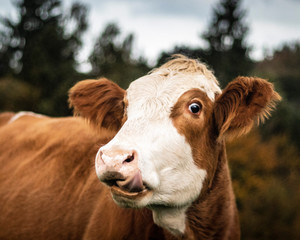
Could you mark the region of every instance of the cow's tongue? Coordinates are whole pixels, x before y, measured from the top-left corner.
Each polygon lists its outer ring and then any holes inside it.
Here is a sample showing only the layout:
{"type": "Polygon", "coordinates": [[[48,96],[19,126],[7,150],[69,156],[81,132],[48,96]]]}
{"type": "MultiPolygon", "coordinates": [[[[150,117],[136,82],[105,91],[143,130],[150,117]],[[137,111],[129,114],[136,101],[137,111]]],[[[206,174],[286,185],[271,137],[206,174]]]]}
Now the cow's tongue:
{"type": "Polygon", "coordinates": [[[138,171],[134,176],[127,179],[123,181],[118,181],[116,182],[117,184],[120,188],[129,192],[139,192],[143,190],[144,188],[143,184],[142,179],[141,173],[138,171]]]}

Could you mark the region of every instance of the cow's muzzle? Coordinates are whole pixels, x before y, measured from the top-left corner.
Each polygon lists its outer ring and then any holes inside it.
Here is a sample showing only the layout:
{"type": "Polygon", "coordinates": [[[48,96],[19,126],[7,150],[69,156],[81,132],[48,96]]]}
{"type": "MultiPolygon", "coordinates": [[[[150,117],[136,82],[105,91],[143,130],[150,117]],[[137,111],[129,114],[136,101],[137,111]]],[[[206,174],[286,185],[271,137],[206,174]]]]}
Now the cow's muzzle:
{"type": "Polygon", "coordinates": [[[129,197],[133,197],[149,189],[143,181],[141,172],[138,167],[138,156],[136,151],[126,151],[118,149],[108,149],[100,148],[100,149],[96,157],[96,170],[98,178],[104,183],[112,188],[112,193],[129,197]]]}

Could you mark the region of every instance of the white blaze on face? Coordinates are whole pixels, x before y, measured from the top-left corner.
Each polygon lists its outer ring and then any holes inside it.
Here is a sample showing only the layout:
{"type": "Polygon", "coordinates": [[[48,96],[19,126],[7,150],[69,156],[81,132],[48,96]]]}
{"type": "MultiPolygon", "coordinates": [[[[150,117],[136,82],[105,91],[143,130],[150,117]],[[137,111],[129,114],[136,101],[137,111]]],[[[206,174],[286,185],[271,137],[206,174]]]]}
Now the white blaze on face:
{"type": "MultiPolygon", "coordinates": [[[[192,151],[184,136],[180,135],[170,119],[170,115],[172,108],[183,93],[193,88],[198,88],[206,92],[209,98],[214,101],[215,92],[220,92],[219,88],[215,82],[209,81],[202,75],[196,74],[179,74],[165,76],[158,71],[134,81],[127,90],[128,107],[127,112],[127,120],[114,138],[106,145],[101,149],[134,149],[138,155],[138,166],[141,172],[143,180],[151,189],[153,193],[150,199],[140,201],[145,205],[165,205],[171,207],[179,207],[185,210],[187,206],[199,196],[206,174],[206,170],[198,168],[195,164],[192,155],[192,151]]],[[[153,220],[157,219],[159,225],[163,226],[169,223],[163,223],[163,217],[156,214],[153,220]]],[[[181,223],[185,221],[181,218],[177,221],[181,223]]],[[[182,229],[182,225],[177,227],[182,229]]]]}

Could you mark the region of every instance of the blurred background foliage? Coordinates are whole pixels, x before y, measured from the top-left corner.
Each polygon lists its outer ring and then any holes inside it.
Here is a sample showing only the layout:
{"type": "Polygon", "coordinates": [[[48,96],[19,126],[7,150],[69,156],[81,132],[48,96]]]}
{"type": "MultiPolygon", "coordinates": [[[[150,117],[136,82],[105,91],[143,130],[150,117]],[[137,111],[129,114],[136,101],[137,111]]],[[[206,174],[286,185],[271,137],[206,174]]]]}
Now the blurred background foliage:
{"type": "Polygon", "coordinates": [[[62,0],[15,0],[14,4],[18,12],[18,18],[15,22],[5,16],[1,16],[0,23],[0,111],[13,111],[28,110],[54,116],[64,116],[72,114],[68,108],[67,97],[68,89],[81,79],[107,77],[125,88],[135,79],[146,74],[149,70],[162,64],[174,53],[180,53],[193,58],[197,58],[206,63],[213,69],[222,87],[238,75],[253,75],[269,79],[284,98],[278,106],[272,117],[262,126],[253,130],[250,134],[228,144],[228,154],[242,227],[242,239],[273,239],[300,239],[300,127],[300,42],[287,43],[267,55],[260,61],[255,61],[248,56],[252,49],[246,43],[248,28],[244,20],[246,10],[241,8],[241,0],[220,0],[214,7],[208,30],[198,37],[206,41],[207,48],[194,48],[187,46],[175,46],[172,51],[162,52],[155,66],[150,66],[144,57],[133,57],[132,50],[134,39],[133,33],[121,39],[121,30],[115,23],[109,23],[99,35],[87,60],[91,65],[91,71],[87,73],[79,72],[76,57],[82,46],[82,36],[88,26],[87,19],[88,13],[87,6],[82,3],[74,3],[67,11],[62,9],[62,0]]]}

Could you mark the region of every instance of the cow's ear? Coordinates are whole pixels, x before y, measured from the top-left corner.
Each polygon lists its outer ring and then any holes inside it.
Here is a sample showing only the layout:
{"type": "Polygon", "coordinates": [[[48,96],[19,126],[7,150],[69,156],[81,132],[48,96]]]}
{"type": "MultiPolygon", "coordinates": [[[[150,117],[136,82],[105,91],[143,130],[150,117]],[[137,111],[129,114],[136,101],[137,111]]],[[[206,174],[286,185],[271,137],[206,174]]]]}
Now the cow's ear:
{"type": "Polygon", "coordinates": [[[109,80],[103,78],[98,80],[87,80],[81,81],[71,88],[69,92],[69,101],[70,107],[74,107],[74,114],[79,115],[85,118],[98,127],[103,127],[112,130],[118,130],[121,126],[124,113],[124,101],[125,91],[116,84],[109,80]]]}
{"type": "Polygon", "coordinates": [[[269,117],[271,110],[275,107],[275,103],[281,99],[280,95],[276,92],[275,92],[272,84],[263,79],[247,77],[238,77],[227,85],[227,86],[223,91],[216,99],[214,107],[214,117],[219,136],[220,137],[224,136],[231,138],[244,134],[250,131],[254,123],[258,124],[264,121],[264,119],[269,117]]]}

